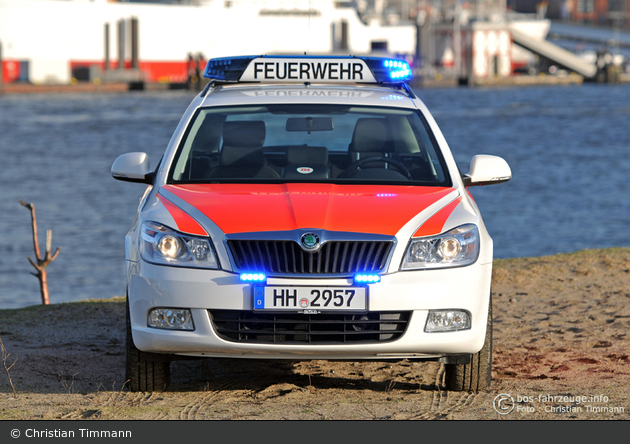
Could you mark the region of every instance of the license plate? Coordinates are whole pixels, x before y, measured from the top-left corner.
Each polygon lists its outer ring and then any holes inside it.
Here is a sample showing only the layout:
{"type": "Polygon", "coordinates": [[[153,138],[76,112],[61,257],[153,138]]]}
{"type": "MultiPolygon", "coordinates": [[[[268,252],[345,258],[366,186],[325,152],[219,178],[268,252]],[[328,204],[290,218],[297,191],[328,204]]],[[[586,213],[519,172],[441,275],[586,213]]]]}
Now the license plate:
{"type": "Polygon", "coordinates": [[[276,286],[253,286],[254,310],[280,311],[287,310],[308,313],[316,313],[326,311],[367,311],[367,287],[317,287],[295,286],[290,287],[276,286]]]}

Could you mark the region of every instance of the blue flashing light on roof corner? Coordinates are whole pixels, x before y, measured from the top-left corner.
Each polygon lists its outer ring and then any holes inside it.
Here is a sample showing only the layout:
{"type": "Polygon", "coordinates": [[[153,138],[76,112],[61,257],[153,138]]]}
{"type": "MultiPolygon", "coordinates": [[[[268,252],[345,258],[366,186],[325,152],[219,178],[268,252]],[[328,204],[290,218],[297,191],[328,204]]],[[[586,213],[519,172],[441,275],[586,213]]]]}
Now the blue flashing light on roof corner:
{"type": "Polygon", "coordinates": [[[251,63],[256,63],[255,73],[265,78],[249,79],[244,81],[278,81],[299,83],[310,82],[380,83],[403,83],[412,79],[412,72],[408,63],[404,60],[379,57],[345,56],[291,56],[255,55],[251,56],[223,57],[209,60],[204,73],[204,77],[214,80],[226,82],[238,82],[242,80],[251,63]]]}
{"type": "Polygon", "coordinates": [[[410,66],[405,60],[374,57],[364,57],[363,59],[372,71],[379,82],[380,83],[398,83],[408,81],[412,79],[412,72],[410,66]]]}
{"type": "Polygon", "coordinates": [[[240,56],[238,57],[227,57],[210,59],[207,64],[204,73],[204,77],[216,80],[232,82],[237,82],[251,61],[260,56],[240,56]]]}

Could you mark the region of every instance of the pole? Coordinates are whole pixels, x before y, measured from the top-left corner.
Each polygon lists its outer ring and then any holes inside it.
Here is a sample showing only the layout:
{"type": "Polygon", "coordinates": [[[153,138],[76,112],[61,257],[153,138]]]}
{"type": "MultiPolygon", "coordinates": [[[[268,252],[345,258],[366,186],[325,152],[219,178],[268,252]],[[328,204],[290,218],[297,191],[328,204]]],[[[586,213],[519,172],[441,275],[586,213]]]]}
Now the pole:
{"type": "Polygon", "coordinates": [[[454,71],[457,81],[461,76],[461,34],[461,4],[458,2],[455,8],[454,19],[453,49],[454,55],[454,71]]]}
{"type": "Polygon", "coordinates": [[[341,23],[341,35],[340,50],[345,51],[349,50],[348,49],[348,23],[346,20],[342,20],[341,23]]]}
{"type": "MultiPolygon", "coordinates": [[[[471,87],[475,85],[474,72],[473,49],[474,47],[473,40],[471,37],[470,42],[467,42],[466,59],[467,85],[471,87]]],[[[472,35],[472,29],[471,32],[472,35]]]]}
{"type": "Polygon", "coordinates": [[[125,70],[125,48],[126,44],[125,33],[125,19],[121,19],[117,22],[118,30],[118,70],[125,70]]]}
{"type": "Polygon", "coordinates": [[[132,17],[131,20],[131,69],[139,69],[139,53],[138,30],[138,20],[136,17],[132,17]]]}
{"type": "Polygon", "coordinates": [[[109,23],[105,23],[104,26],[104,70],[109,72],[110,68],[110,27],[109,23]]]}
{"type": "Polygon", "coordinates": [[[415,53],[416,67],[420,67],[421,60],[422,54],[422,49],[421,47],[422,43],[421,34],[422,30],[421,26],[418,22],[416,19],[415,26],[416,36],[415,53]]]}

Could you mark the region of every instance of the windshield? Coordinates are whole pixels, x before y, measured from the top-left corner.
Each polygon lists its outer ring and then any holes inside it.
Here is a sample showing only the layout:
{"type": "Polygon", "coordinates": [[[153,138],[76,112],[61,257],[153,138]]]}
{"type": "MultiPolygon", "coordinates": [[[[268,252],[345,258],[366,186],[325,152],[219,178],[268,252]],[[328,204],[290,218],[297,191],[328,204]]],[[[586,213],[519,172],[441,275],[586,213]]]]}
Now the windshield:
{"type": "Polygon", "coordinates": [[[262,106],[211,107],[199,109],[193,118],[180,145],[169,175],[169,183],[208,183],[263,182],[270,183],[303,182],[415,184],[437,186],[450,186],[451,182],[443,159],[427,123],[418,111],[398,108],[332,105],[268,105],[262,106]]]}

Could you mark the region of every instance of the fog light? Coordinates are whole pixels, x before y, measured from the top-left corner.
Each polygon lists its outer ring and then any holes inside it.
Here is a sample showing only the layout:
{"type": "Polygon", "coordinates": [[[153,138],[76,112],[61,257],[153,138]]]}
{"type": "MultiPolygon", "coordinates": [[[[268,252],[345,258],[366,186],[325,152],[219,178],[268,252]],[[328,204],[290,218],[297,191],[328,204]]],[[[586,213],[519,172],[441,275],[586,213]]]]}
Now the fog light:
{"type": "Polygon", "coordinates": [[[164,329],[179,330],[194,330],[194,326],[190,309],[164,308],[154,308],[149,313],[147,322],[149,327],[164,329]]]}
{"type": "Polygon", "coordinates": [[[425,328],[425,332],[444,332],[464,330],[471,328],[471,316],[469,312],[465,310],[447,309],[449,310],[431,310],[430,309],[425,328]]]}

